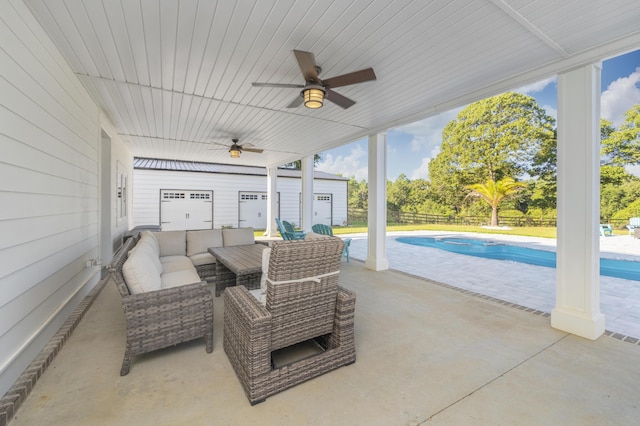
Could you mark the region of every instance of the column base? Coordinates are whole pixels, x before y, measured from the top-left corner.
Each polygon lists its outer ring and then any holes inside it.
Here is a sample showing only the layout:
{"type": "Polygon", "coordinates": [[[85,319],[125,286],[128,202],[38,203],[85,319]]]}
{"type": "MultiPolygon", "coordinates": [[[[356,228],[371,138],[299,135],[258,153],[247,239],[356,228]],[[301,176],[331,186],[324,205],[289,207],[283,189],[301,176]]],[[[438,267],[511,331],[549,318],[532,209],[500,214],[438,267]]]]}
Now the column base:
{"type": "Polygon", "coordinates": [[[551,326],[556,329],[580,336],[591,340],[595,340],[603,334],[605,330],[605,317],[600,313],[591,317],[582,313],[570,310],[566,310],[559,308],[554,308],[551,313],[551,326]]]}
{"type": "Polygon", "coordinates": [[[385,258],[376,259],[374,258],[368,258],[365,262],[365,267],[372,270],[377,271],[388,270],[389,268],[388,260],[385,258]]]}

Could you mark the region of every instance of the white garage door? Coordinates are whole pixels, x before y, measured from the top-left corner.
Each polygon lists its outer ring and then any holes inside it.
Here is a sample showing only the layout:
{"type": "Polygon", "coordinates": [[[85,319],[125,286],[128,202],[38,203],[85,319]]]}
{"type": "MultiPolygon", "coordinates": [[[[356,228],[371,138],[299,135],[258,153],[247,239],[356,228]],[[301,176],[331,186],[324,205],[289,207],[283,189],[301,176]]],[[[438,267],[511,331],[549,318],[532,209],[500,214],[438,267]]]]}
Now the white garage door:
{"type": "Polygon", "coordinates": [[[314,211],[313,220],[313,224],[323,224],[331,226],[332,224],[332,194],[314,194],[314,200],[313,207],[314,211]]]}
{"type": "MultiPolygon", "coordinates": [[[[266,229],[267,225],[267,212],[268,208],[267,197],[267,192],[239,192],[239,227],[252,227],[255,229],[266,229]]],[[[279,215],[279,192],[276,210],[279,215]]]]}
{"type": "Polygon", "coordinates": [[[161,190],[161,202],[160,215],[162,230],[185,230],[212,229],[213,221],[213,191],[166,190],[161,190]]]}

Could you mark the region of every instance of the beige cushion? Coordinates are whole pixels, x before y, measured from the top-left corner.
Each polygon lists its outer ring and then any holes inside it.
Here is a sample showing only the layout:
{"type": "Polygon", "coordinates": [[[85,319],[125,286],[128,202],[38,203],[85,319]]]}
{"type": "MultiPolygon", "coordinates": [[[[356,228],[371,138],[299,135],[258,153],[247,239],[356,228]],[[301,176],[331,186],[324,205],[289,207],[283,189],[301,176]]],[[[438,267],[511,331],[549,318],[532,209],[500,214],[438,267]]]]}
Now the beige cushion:
{"type": "Polygon", "coordinates": [[[130,256],[137,252],[141,255],[147,256],[151,261],[155,268],[157,273],[161,274],[163,272],[163,268],[159,258],[156,253],[153,247],[151,242],[147,241],[143,241],[141,238],[134,247],[129,253],[129,257],[130,256]]]}
{"type": "Polygon", "coordinates": [[[263,305],[266,306],[267,286],[267,280],[269,268],[269,264],[271,251],[271,248],[265,248],[262,253],[262,270],[260,290],[258,301],[263,305]]]}
{"type": "Polygon", "coordinates": [[[216,260],[214,256],[207,252],[205,253],[201,253],[190,256],[189,257],[194,266],[198,266],[208,264],[215,264],[216,260]]]}
{"type": "Polygon", "coordinates": [[[160,256],[159,245],[158,241],[154,234],[150,231],[142,231],[140,234],[140,238],[139,242],[144,242],[150,244],[156,253],[157,256],[160,256]]]}
{"type": "Polygon", "coordinates": [[[170,272],[162,274],[161,279],[161,285],[163,289],[173,287],[190,284],[197,283],[201,281],[201,280],[194,267],[188,270],[182,270],[170,272]]]}
{"type": "Polygon", "coordinates": [[[186,231],[162,231],[154,233],[159,245],[159,253],[160,257],[175,255],[179,255],[186,256],[186,231]]]}
{"type": "Polygon", "coordinates": [[[188,231],[186,237],[187,250],[186,254],[190,257],[196,254],[206,253],[209,247],[223,247],[222,229],[212,229],[210,230],[188,231]]]}
{"type": "Polygon", "coordinates": [[[330,236],[322,234],[314,233],[315,232],[310,232],[305,235],[305,240],[318,239],[332,238],[330,236]]]}
{"type": "Polygon", "coordinates": [[[242,245],[255,244],[254,231],[252,227],[246,227],[248,228],[224,229],[222,230],[224,246],[226,247],[231,246],[242,245]]]}
{"type": "Polygon", "coordinates": [[[136,294],[145,292],[158,290],[162,288],[161,277],[149,256],[142,251],[137,250],[132,252],[131,256],[125,262],[123,266],[123,276],[131,294],[136,294]]]}
{"type": "Polygon", "coordinates": [[[162,267],[162,274],[176,271],[185,270],[195,270],[192,261],[188,257],[184,256],[168,256],[160,259],[162,267]]]}

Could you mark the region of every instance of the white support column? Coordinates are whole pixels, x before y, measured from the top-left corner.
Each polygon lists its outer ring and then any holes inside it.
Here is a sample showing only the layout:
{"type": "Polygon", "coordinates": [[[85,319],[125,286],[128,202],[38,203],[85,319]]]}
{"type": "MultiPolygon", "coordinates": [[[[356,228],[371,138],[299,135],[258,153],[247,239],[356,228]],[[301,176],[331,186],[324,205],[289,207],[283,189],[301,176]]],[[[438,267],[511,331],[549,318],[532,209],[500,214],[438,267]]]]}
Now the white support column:
{"type": "Polygon", "coordinates": [[[600,112],[600,82],[601,64],[587,66],[561,74],[558,78],[558,157],[557,161],[558,179],[557,202],[558,206],[556,304],[551,314],[552,327],[594,340],[604,333],[605,319],[600,311],[599,292],[599,232],[600,194],[599,190],[600,112]]]}
{"type": "Polygon", "coordinates": [[[386,132],[374,135],[370,135],[368,141],[368,251],[367,258],[365,262],[366,267],[375,271],[385,270],[389,268],[386,252],[386,174],[386,132]]]}
{"type": "Polygon", "coordinates": [[[302,164],[302,189],[301,193],[302,195],[301,202],[302,200],[301,219],[301,228],[306,232],[311,232],[313,223],[313,192],[314,164],[314,155],[303,158],[301,162],[302,164]]]}
{"type": "Polygon", "coordinates": [[[277,188],[277,167],[269,167],[267,170],[267,226],[264,235],[270,237],[278,237],[277,226],[274,219],[277,217],[277,201],[278,197],[277,188]]]}

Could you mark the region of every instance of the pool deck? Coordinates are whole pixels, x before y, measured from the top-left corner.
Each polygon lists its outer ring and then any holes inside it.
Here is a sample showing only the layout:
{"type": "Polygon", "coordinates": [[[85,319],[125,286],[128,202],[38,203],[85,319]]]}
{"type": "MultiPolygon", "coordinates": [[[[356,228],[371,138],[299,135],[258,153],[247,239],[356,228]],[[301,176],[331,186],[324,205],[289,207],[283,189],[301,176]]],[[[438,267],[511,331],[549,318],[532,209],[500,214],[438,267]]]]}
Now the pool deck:
{"type": "MultiPolygon", "coordinates": [[[[453,253],[434,248],[423,247],[397,242],[396,238],[400,236],[457,237],[490,239],[524,247],[555,251],[556,239],[477,233],[457,233],[434,231],[413,231],[409,232],[388,232],[387,237],[387,256],[390,268],[413,275],[429,279],[546,313],[550,313],[555,305],[555,268],[538,266],[509,261],[487,259],[453,253]]],[[[625,336],[640,338],[640,281],[600,276],[600,294],[601,310],[605,317],[605,326],[608,331],[625,336]]],[[[640,261],[640,240],[627,235],[600,237],[601,257],[628,260],[640,261]]],[[[350,249],[351,258],[365,261],[367,252],[367,234],[353,234],[350,249]]]]}

